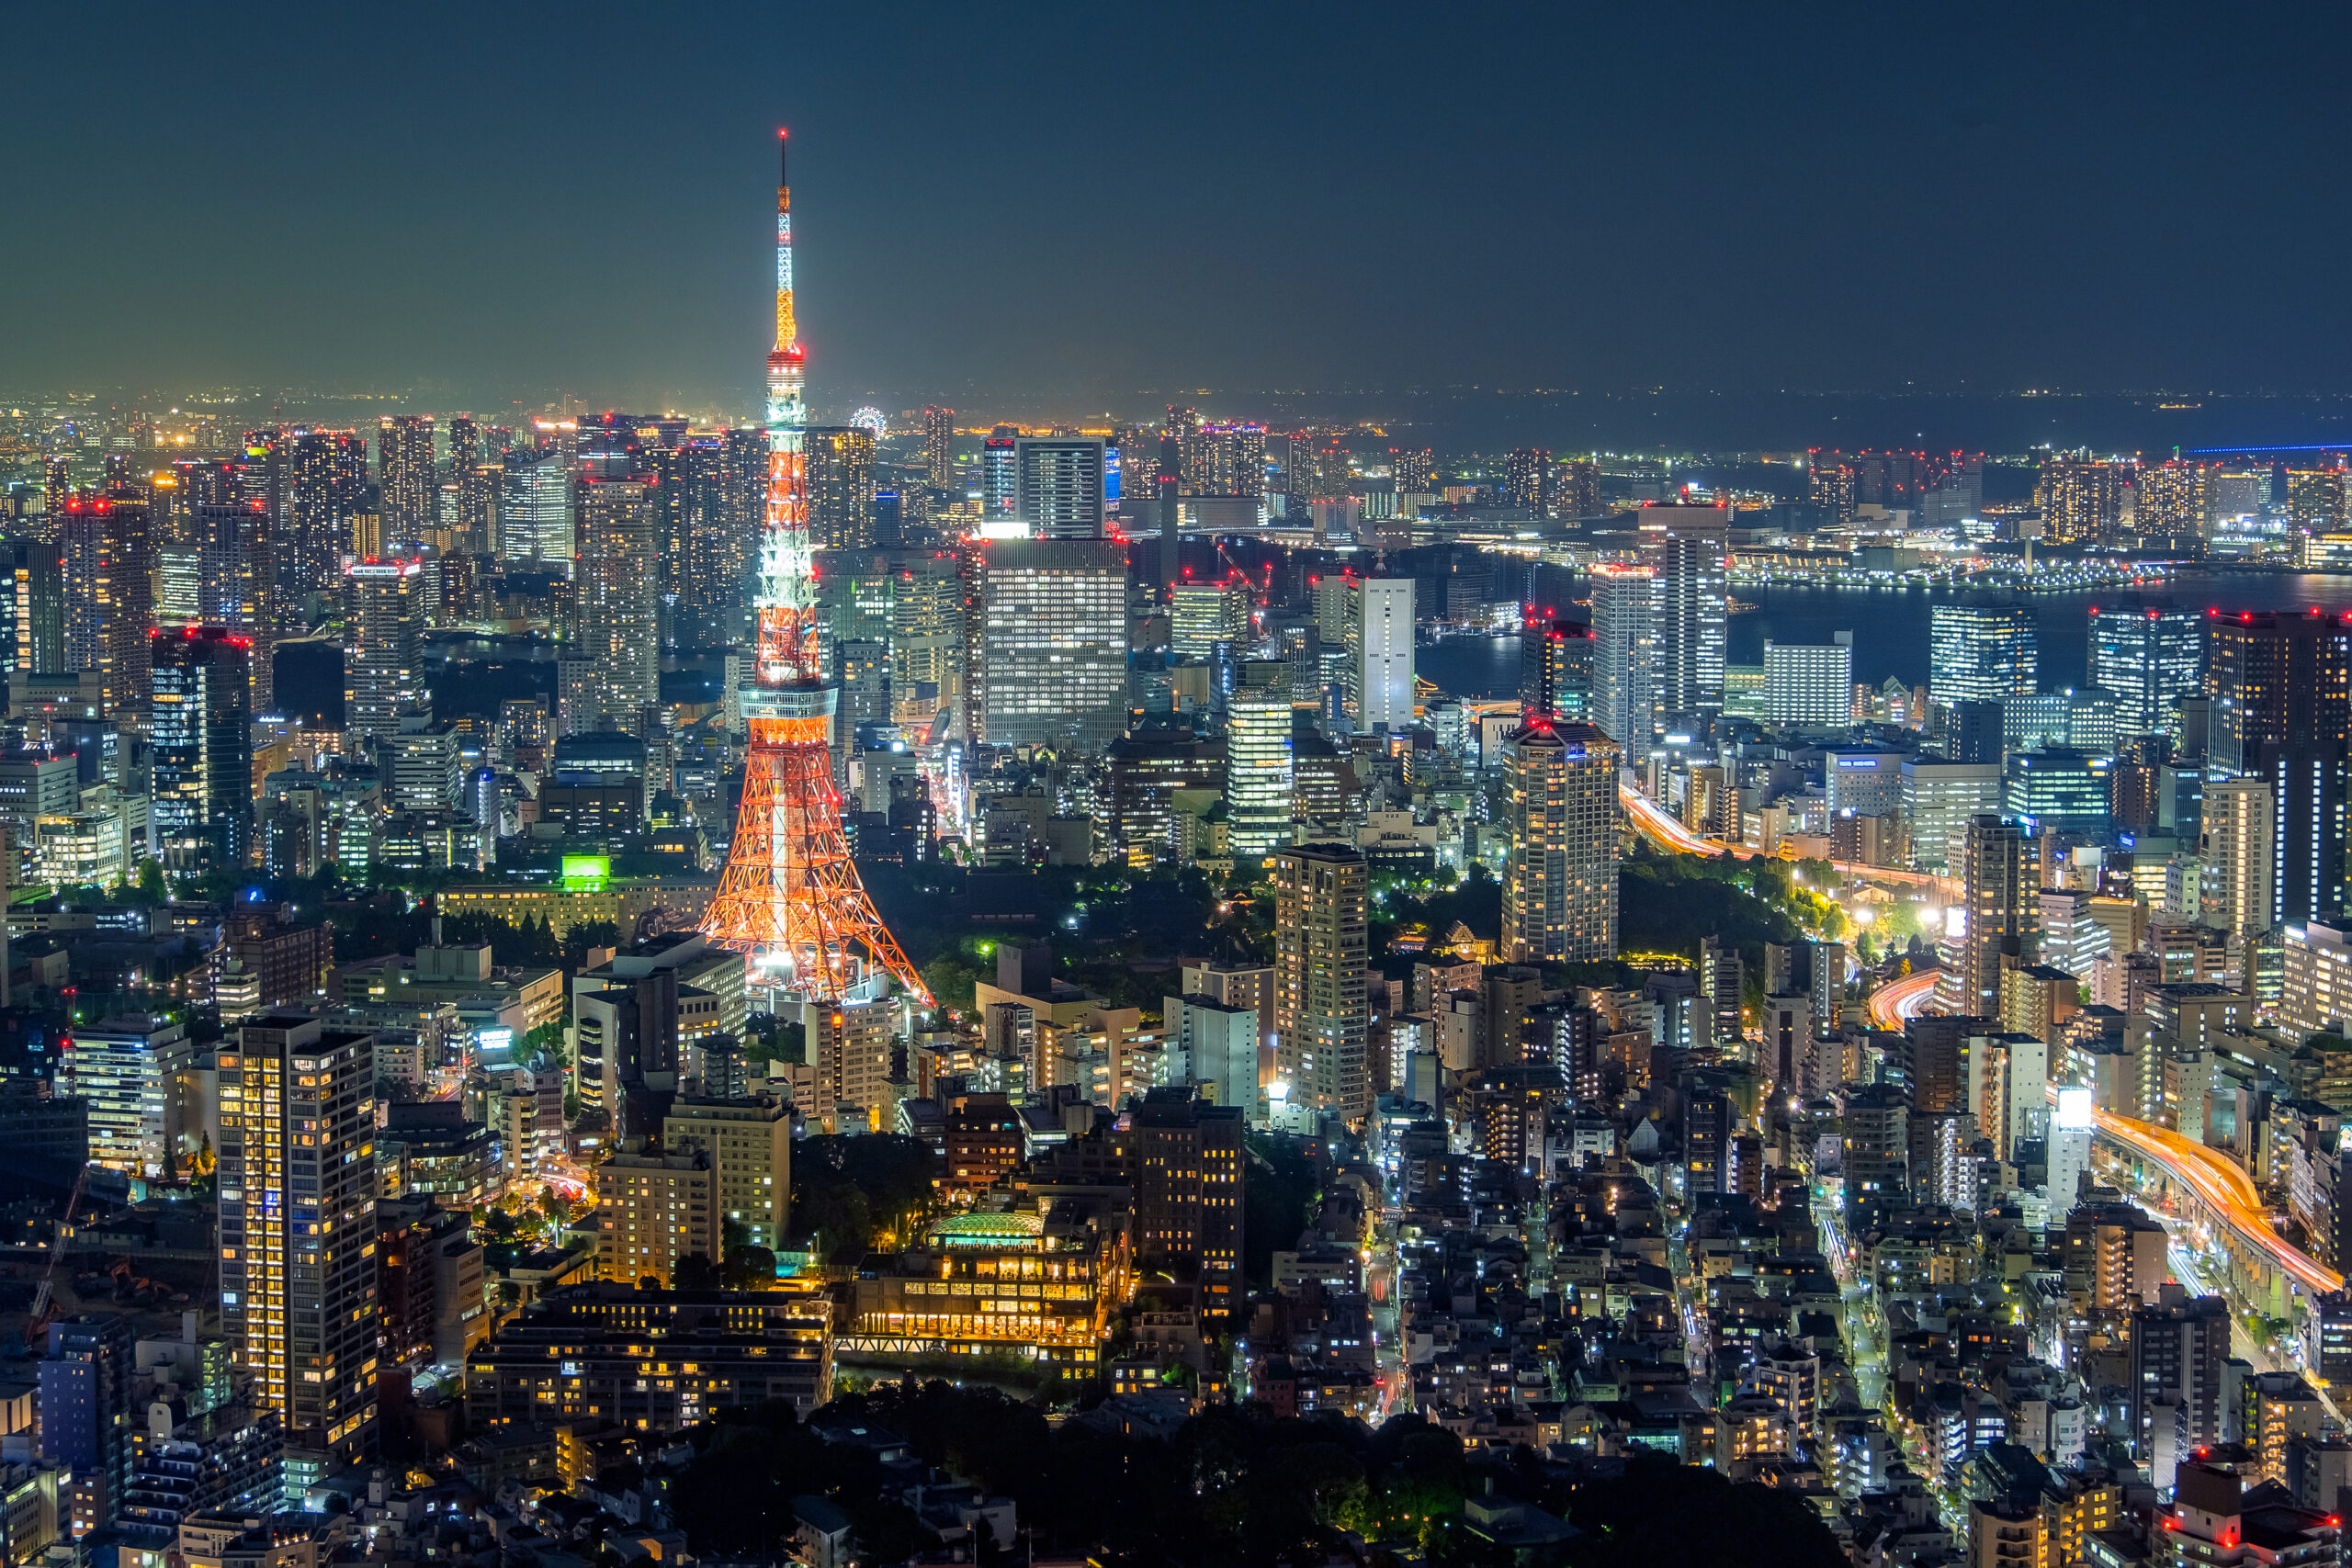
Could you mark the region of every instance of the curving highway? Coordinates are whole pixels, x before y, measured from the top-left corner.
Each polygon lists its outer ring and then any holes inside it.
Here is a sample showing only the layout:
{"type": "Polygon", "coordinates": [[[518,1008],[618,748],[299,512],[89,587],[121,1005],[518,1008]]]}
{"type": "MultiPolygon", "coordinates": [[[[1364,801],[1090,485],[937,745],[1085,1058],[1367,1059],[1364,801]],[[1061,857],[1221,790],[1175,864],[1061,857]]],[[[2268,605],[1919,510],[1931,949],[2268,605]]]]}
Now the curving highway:
{"type": "MultiPolygon", "coordinates": [[[[1702,837],[1690,831],[1682,823],[1640,790],[1621,784],[1620,800],[1636,830],[1665,848],[1679,852],[1716,856],[1730,849],[1747,853],[1747,846],[1728,846],[1722,839],[1702,837]]],[[[1898,886],[1927,887],[1952,897],[1952,886],[1948,879],[1926,873],[1856,863],[1831,862],[1839,874],[1862,880],[1898,886]]]]}
{"type": "Polygon", "coordinates": [[[2217,1221],[2243,1239],[2270,1255],[2282,1269],[2308,1289],[2324,1294],[2343,1288],[2345,1278],[2286,1241],[2271,1225],[2267,1208],[2248,1174],[2224,1153],[2193,1141],[2175,1131],[2102,1111],[2095,1111],[2097,1130],[2102,1135],[2158,1166],[2198,1195],[2217,1221]]]}
{"type": "Polygon", "coordinates": [[[1932,996],[1939,972],[1928,970],[1887,983],[1870,994],[1868,1007],[1873,1025],[1882,1030],[1901,1031],[1905,1021],[1923,1010],[1932,996]]]}

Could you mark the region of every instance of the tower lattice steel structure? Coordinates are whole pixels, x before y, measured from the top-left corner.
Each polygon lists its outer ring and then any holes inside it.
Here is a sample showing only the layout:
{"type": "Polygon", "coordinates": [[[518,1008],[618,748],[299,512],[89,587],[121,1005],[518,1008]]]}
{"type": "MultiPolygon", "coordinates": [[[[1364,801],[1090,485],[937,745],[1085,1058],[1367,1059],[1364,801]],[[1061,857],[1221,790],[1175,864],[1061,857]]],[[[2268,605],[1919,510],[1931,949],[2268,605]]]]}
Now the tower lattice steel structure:
{"type": "Polygon", "coordinates": [[[790,204],[780,131],[775,338],[767,364],[768,490],[757,568],[757,648],[753,679],[739,692],[750,740],[740,813],[728,863],[702,929],[716,942],[750,956],[754,976],[811,1001],[839,1001],[856,982],[860,956],[928,1003],[929,993],[880,919],[863,886],[845,842],[828,749],[839,690],[828,678],[819,630],[807,491],[803,351],[797,341],[794,304],[790,204]]]}

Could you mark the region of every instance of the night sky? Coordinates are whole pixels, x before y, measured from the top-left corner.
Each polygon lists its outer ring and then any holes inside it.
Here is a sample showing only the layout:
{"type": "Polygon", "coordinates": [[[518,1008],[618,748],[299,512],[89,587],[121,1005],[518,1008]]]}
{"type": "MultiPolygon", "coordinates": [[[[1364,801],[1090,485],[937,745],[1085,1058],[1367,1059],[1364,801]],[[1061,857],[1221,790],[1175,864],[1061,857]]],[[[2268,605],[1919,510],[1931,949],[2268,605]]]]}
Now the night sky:
{"type": "Polygon", "coordinates": [[[483,6],[9,7],[6,148],[16,192],[0,310],[0,390],[232,384],[323,389],[750,407],[766,344],[774,128],[792,128],[803,328],[819,402],[1032,397],[1106,407],[1136,389],[1452,385],[1818,390],[2034,387],[2346,389],[2346,8],[1608,6],[483,6]]]}

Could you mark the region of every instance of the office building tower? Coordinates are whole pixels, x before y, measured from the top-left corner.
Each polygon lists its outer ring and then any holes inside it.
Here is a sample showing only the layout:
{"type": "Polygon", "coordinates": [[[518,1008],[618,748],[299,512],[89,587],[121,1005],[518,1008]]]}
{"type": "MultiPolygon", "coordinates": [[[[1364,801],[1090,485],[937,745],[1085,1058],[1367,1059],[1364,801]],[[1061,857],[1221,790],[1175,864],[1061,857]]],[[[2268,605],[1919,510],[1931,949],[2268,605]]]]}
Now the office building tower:
{"type": "Polygon", "coordinates": [[[1018,523],[1017,438],[1008,433],[984,437],[979,455],[979,493],[981,526],[988,536],[1006,536],[1005,531],[1018,523]]]}
{"type": "Polygon", "coordinates": [[[1368,865],[1363,854],[1351,846],[1309,843],[1283,850],[1275,857],[1276,1018],[1277,1073],[1291,1101],[1355,1121],[1369,1112],[1374,1093],[1369,1068],[1368,937],[1368,865]]]}
{"type": "Polygon", "coordinates": [[[158,632],[153,637],[150,817],[154,838],[167,866],[183,871],[217,870],[234,874],[246,864],[254,849],[252,638],[223,627],[189,626],[158,632]]]}
{"type": "Polygon", "coordinates": [[[1350,579],[1346,586],[1347,713],[1358,732],[1401,731],[1411,724],[1414,715],[1415,581],[1411,579],[1350,579]]]}
{"type": "Polygon", "coordinates": [[[0,545],[0,564],[6,571],[11,630],[10,671],[21,690],[21,677],[38,674],[57,674],[68,671],[66,630],[69,617],[65,598],[65,581],[58,544],[13,540],[0,545]]]}
{"type": "Polygon", "coordinates": [[[2121,467],[2080,457],[2054,455],[2043,463],[2037,483],[2036,503],[2042,515],[2041,540],[2052,545],[2109,544],[2115,541],[2127,488],[2127,470],[2121,467]]]}
{"type": "Polygon", "coordinates": [[[274,1013],[243,1026],[219,1054],[221,1142],[218,1158],[222,1327],[254,1405],[277,1414],[286,1435],[290,1483],[298,1463],[347,1462],[374,1452],[376,1431],[377,1273],[375,1258],[375,1037],[325,1027],[314,1016],[274,1013]]]}
{"type": "Polygon", "coordinates": [[[2352,944],[2345,926],[2313,920],[2289,924],[2285,929],[2284,980],[2279,1005],[2281,1033],[2290,1043],[2300,1043],[2317,1032],[2344,1032],[2352,1022],[2352,944]]]}
{"type": "Polygon", "coordinates": [[[2110,825],[2112,792],[2110,778],[2111,758],[2088,755],[2067,747],[2009,751],[2004,769],[2003,812],[2023,823],[2033,834],[2058,833],[2095,837],[2104,834],[2110,825]]]}
{"type": "Polygon", "coordinates": [[[1248,581],[1237,575],[1216,582],[1178,581],[1170,593],[1170,655],[1182,659],[1211,659],[1222,646],[1227,658],[1245,654],[1250,645],[1250,591],[1248,581]]]}
{"type": "Polygon", "coordinates": [[[1961,1005],[1964,1014],[1990,1018],[1998,1014],[2002,974],[2005,968],[2032,964],[2038,899],[2037,862],[2024,829],[2016,821],[1988,813],[1971,818],[1963,831],[1960,870],[1966,923],[1960,968],[1961,1005]]]}
{"type": "Polygon", "coordinates": [[[1852,722],[1853,685],[1852,660],[1853,633],[1836,632],[1830,645],[1796,645],[1765,641],[1764,659],[1767,717],[1771,724],[1843,728],[1852,722]]]}
{"type": "Polygon", "coordinates": [[[1542,516],[1550,501],[1550,453],[1541,448],[1520,448],[1510,451],[1505,462],[1502,488],[1503,504],[1542,516]]]}
{"type": "Polygon", "coordinates": [[[1159,527],[1158,562],[1151,578],[1163,592],[1178,580],[1181,568],[1182,511],[1182,457],[1179,438],[1170,431],[1160,436],[1157,468],[1153,482],[1153,497],[1159,527]]]}
{"type": "Polygon", "coordinates": [[[1658,713],[1655,572],[1649,568],[1603,564],[1593,569],[1589,580],[1594,638],[1593,722],[1620,745],[1623,755],[1636,762],[1646,756],[1656,730],[1658,713]]]}
{"type": "Polygon", "coordinates": [[[1018,437],[1014,444],[1015,515],[1035,539],[1093,540],[1102,538],[1105,504],[1105,442],[1093,436],[1018,437]]]}
{"type": "Polygon", "coordinates": [[[345,568],[345,660],[346,734],[364,741],[394,733],[401,711],[423,699],[421,637],[423,620],[422,564],[415,560],[357,560],[345,568]]]}
{"type": "Polygon", "coordinates": [[[1981,761],[1947,761],[1928,755],[1904,761],[1899,766],[1901,818],[1909,826],[1909,863],[1921,870],[1940,871],[1959,863],[1959,842],[1969,820],[1979,813],[2000,811],[2004,793],[2003,771],[1998,760],[1981,761]]]}
{"type": "Polygon", "coordinates": [[[1619,834],[1617,783],[1621,756],[1618,747],[1597,727],[1572,721],[1537,719],[1513,733],[1504,743],[1509,855],[1503,877],[1502,948],[1510,963],[1605,961],[1617,956],[1619,834]]]}
{"type": "Polygon", "coordinates": [[[137,1358],[132,1320],[110,1314],[87,1314],[47,1325],[46,1357],[39,1364],[40,1460],[62,1472],[57,1484],[58,1535],[77,1537],[106,1526],[127,1502],[133,1456],[132,1384],[137,1358]],[[63,1495],[70,1487],[87,1500],[70,1505],[63,1495]]]}
{"type": "Polygon", "coordinates": [[[2008,696],[2031,694],[2038,687],[2038,642],[2031,609],[2023,605],[1976,603],[1936,604],[1930,606],[1930,700],[1944,707],[1972,700],[1997,702],[2008,696]]]}
{"type": "Polygon", "coordinates": [[[1259,1099],[1261,1015],[1256,1005],[1227,1004],[1198,995],[1165,998],[1163,1014],[1166,1048],[1183,1063],[1183,1082],[1216,1105],[1232,1107],[1247,1116],[1256,1116],[1259,1099]]]}
{"type": "Polygon", "coordinates": [[[182,1026],[158,1015],[117,1015],[73,1028],[63,1040],[58,1066],[57,1094],[85,1101],[90,1163],[153,1181],[176,1179],[176,1160],[194,1154],[202,1127],[187,1127],[196,1051],[182,1026]]]}
{"type": "Polygon", "coordinates": [[[1520,698],[1522,721],[1549,716],[1582,722],[1591,720],[1596,641],[1591,626],[1530,611],[1522,619],[1520,698]]]}
{"type": "Polygon", "coordinates": [[[590,729],[636,730],[642,710],[657,705],[660,650],[657,620],[658,560],[655,508],[648,485],[628,479],[594,481],[583,479],[578,490],[577,637],[572,652],[594,663],[594,691],[587,706],[595,710],[590,723],[567,714],[566,724],[573,733],[590,729]]]}
{"type": "Polygon", "coordinates": [[[503,465],[498,517],[499,558],[506,563],[551,570],[566,570],[573,557],[573,505],[574,472],[559,449],[510,450],[503,465]]]}
{"type": "Polygon", "coordinates": [[[428,542],[437,521],[437,482],[435,449],[435,422],[431,415],[384,416],[379,422],[378,443],[378,485],[381,494],[383,526],[387,542],[391,545],[428,542]]]}
{"type": "Polygon", "coordinates": [[[2175,606],[2126,604],[2091,607],[2087,678],[2090,685],[2114,697],[2118,732],[2125,738],[2169,733],[2177,704],[2204,694],[2204,619],[2194,611],[2175,606]]]}
{"type": "Polygon", "coordinates": [[[278,581],[290,604],[308,593],[334,591],[343,557],[352,549],[352,526],[370,487],[365,439],[353,431],[305,430],[294,432],[288,447],[286,501],[278,534],[278,581]]]}
{"type": "Polygon", "coordinates": [[[1203,1318],[1229,1320],[1241,1305],[1244,1296],[1241,1266],[1244,1228],[1242,1181],[1248,1114],[1241,1108],[1195,1098],[1189,1085],[1151,1089],[1131,1114],[1135,1181],[1134,1245],[1138,1261],[1165,1258],[1196,1276],[1203,1318]]]}
{"type": "Polygon", "coordinates": [[[2302,615],[2265,612],[2208,618],[2205,693],[2211,704],[2207,749],[2211,768],[2223,777],[2260,772],[2266,747],[2314,742],[2352,741],[2352,619],[2313,612],[2302,615]]]}
{"type": "Polygon", "coordinates": [[[1293,707],[1288,665],[1252,665],[1248,673],[1253,677],[1263,671],[1267,680],[1248,679],[1227,698],[1227,762],[1225,783],[1229,847],[1236,859],[1258,860],[1290,842],[1294,807],[1293,707]]]}
{"type": "Polygon", "coordinates": [[[1099,754],[1126,726],[1125,548],[1114,541],[992,539],[982,549],[978,652],[979,740],[990,745],[1075,747],[1080,754],[1099,754]]]}
{"type": "Polygon", "coordinates": [[[923,450],[927,483],[933,491],[955,491],[953,448],[956,411],[948,408],[926,407],[923,412],[924,431],[923,450]]]}
{"type": "Polygon", "coordinates": [[[2201,877],[2201,922],[2243,942],[2271,930],[2278,917],[2276,835],[2278,828],[2272,788],[2267,782],[2256,777],[2230,780],[2210,785],[2205,789],[2198,858],[2201,877]]]}
{"type": "Polygon", "coordinates": [[[1727,512],[1716,508],[1660,506],[1640,512],[1641,560],[1654,571],[1655,703],[1659,715],[1694,723],[1721,713],[1724,697],[1728,605],[1727,575],[1727,512]]]}
{"type": "MultiPolygon", "coordinates": [[[[2260,758],[2260,776],[2267,782],[2274,805],[2273,851],[2275,858],[2273,922],[2339,919],[2352,905],[2352,855],[2347,854],[2347,831],[2352,831],[2352,745],[2341,739],[2301,737],[2265,747],[2260,758]]],[[[2210,820],[2223,785],[2209,783],[2204,787],[2203,819],[2210,820]]]]}
{"type": "Polygon", "coordinates": [[[153,554],[148,504],[126,489],[96,500],[73,503],[95,518],[96,552],[93,585],[96,628],[96,667],[100,672],[102,710],[109,714],[143,709],[150,697],[153,554]]]}
{"type": "Polygon", "coordinates": [[[873,545],[876,483],[874,434],[861,427],[810,427],[806,434],[808,525],[813,545],[820,549],[864,548],[873,545]]]}

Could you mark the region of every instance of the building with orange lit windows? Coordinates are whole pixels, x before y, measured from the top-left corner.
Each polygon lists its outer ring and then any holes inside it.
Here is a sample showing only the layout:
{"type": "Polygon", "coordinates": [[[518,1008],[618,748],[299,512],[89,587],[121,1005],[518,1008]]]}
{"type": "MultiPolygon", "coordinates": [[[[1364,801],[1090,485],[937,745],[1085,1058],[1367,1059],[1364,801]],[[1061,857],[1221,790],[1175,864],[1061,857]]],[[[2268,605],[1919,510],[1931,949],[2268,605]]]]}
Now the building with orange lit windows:
{"type": "Polygon", "coordinates": [[[249,1023],[220,1052],[220,1272],[223,1332],[254,1407],[276,1412],[284,1427],[288,1493],[329,1466],[374,1453],[377,1423],[378,1324],[375,1199],[375,1038],[368,1033],[329,1029],[309,1014],[280,1011],[249,1023]]]}
{"type": "Polygon", "coordinates": [[[856,1280],[851,1330],[836,1342],[841,1354],[1012,1354],[1090,1371],[1098,1365],[1112,1313],[1133,1291],[1125,1208],[1102,1196],[1042,1197],[1038,1210],[968,1213],[938,1219],[924,1231],[922,1245],[865,1272],[856,1280]]]}
{"type": "Polygon", "coordinates": [[[1245,1113],[1239,1106],[1222,1106],[1194,1097],[1190,1087],[1151,1089],[1132,1115],[1136,1251],[1143,1258],[1189,1260],[1197,1266],[1200,1308],[1204,1317],[1232,1314],[1242,1303],[1241,1253],[1244,1224],[1242,1194],[1245,1113]]]}

